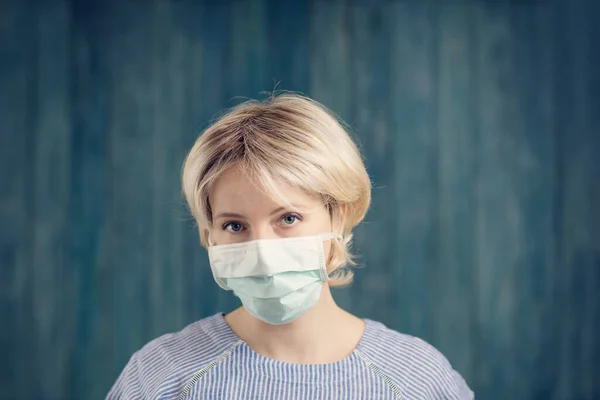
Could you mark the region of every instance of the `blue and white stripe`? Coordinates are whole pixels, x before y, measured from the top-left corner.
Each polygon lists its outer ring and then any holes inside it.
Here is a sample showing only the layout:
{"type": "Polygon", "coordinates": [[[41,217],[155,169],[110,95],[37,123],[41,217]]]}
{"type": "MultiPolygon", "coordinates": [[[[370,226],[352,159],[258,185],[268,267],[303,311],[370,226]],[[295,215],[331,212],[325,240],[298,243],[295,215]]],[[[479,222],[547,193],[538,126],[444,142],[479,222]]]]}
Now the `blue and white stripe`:
{"type": "Polygon", "coordinates": [[[446,358],[430,345],[420,339],[396,332],[375,321],[366,320],[366,329],[356,351],[337,363],[308,365],[287,363],[267,358],[255,352],[236,336],[226,323],[221,313],[194,323],[177,333],[165,335],[149,343],[133,355],[107,396],[107,400],[142,399],[176,400],[181,399],[282,399],[298,400],[331,399],[450,399],[454,400],[473,399],[473,393],[459,374],[453,370],[446,358]]]}

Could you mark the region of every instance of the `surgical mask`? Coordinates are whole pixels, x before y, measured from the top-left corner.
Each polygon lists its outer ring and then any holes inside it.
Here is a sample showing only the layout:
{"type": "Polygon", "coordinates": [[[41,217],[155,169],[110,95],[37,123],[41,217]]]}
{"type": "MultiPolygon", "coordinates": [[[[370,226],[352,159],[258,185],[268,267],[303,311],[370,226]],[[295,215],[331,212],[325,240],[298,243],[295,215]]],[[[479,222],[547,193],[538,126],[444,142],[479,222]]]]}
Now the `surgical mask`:
{"type": "Polygon", "coordinates": [[[335,238],[341,239],[340,235],[333,233],[327,233],[314,236],[259,240],[225,245],[211,245],[208,249],[210,264],[215,281],[225,290],[232,290],[250,314],[266,322],[274,325],[288,323],[299,317],[315,306],[320,297],[323,282],[328,280],[323,242],[335,238]]]}

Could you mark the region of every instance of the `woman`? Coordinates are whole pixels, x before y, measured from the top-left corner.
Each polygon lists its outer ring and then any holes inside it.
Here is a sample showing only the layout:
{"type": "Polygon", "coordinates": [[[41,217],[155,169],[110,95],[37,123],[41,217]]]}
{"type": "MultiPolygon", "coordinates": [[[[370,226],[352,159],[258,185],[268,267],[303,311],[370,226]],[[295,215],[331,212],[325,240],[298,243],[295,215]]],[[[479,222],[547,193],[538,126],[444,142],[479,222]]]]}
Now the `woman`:
{"type": "Polygon", "coordinates": [[[202,246],[207,247],[212,273],[219,286],[240,298],[243,306],[226,315],[220,313],[192,324],[179,332],[156,339],[134,354],[108,395],[107,399],[473,399],[473,394],[462,378],[439,352],[422,340],[390,330],[380,323],[356,317],[336,306],[329,287],[348,284],[352,277],[349,247],[352,229],[363,219],[370,203],[370,181],[356,146],[340,123],[320,104],[299,95],[283,94],[261,102],[249,101],[235,108],[218,120],[201,135],[187,156],[183,170],[183,190],[190,209],[198,224],[202,246]]]}

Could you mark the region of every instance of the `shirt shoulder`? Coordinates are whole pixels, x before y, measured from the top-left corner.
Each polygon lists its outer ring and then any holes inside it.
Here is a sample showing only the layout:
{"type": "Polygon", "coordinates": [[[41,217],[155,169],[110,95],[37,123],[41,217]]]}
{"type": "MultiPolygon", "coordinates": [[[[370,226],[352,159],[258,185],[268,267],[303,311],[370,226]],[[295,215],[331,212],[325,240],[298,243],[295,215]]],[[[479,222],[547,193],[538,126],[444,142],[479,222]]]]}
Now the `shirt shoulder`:
{"type": "Polygon", "coordinates": [[[473,399],[474,395],[461,375],[453,369],[446,357],[433,346],[420,338],[398,332],[388,328],[384,324],[374,321],[366,320],[369,327],[361,344],[358,349],[377,368],[390,379],[397,384],[406,398],[457,400],[468,400],[473,399]]]}
{"type": "Polygon", "coordinates": [[[187,383],[199,370],[215,361],[230,349],[234,347],[239,340],[226,332],[222,332],[221,314],[216,315],[194,322],[178,332],[165,334],[149,342],[132,356],[108,394],[106,400],[114,400],[168,397],[181,391],[187,383]]]}

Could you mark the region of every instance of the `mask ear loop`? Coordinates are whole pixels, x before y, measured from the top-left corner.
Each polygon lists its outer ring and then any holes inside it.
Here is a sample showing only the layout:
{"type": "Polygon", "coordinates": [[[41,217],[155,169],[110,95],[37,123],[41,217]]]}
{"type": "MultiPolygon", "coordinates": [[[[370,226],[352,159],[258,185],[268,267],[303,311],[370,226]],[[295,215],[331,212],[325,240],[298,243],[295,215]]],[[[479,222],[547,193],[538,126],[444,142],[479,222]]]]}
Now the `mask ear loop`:
{"type": "Polygon", "coordinates": [[[326,233],[328,234],[317,235],[317,240],[319,248],[319,253],[320,263],[319,268],[321,279],[324,283],[325,282],[330,280],[329,274],[327,271],[327,261],[325,258],[325,253],[323,243],[326,240],[331,240],[335,239],[342,240],[342,236],[338,234],[334,233],[326,233]]]}

